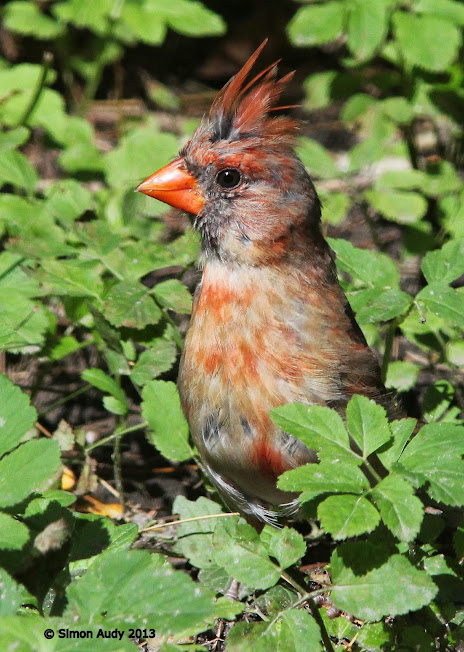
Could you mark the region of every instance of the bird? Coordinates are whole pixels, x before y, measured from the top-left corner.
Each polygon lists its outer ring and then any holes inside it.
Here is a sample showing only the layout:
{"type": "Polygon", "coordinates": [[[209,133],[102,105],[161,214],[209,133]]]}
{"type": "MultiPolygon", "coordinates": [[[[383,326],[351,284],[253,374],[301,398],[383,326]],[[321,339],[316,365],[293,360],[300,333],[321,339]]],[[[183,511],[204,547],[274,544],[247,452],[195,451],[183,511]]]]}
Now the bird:
{"type": "Polygon", "coordinates": [[[338,280],[333,253],[321,232],[321,205],[314,186],[294,147],[300,127],[298,120],[273,112],[290,107],[278,105],[278,100],[294,73],[278,78],[276,61],[249,80],[250,72],[266,44],[265,40],[216,96],[208,116],[204,117],[178,157],[142,182],[136,190],[191,214],[194,228],[199,232],[201,241],[199,264],[203,274],[194,295],[192,314],[180,362],[178,385],[182,406],[205,473],[229,508],[237,511],[259,530],[267,523],[275,526],[298,515],[298,494],[281,490],[276,484],[280,473],[318,460],[315,452],[273,423],[269,414],[272,408],[295,402],[332,407],[342,415],[351,396],[358,393],[376,401],[393,414],[396,404],[383,385],[377,357],[368,346],[338,280]]]}

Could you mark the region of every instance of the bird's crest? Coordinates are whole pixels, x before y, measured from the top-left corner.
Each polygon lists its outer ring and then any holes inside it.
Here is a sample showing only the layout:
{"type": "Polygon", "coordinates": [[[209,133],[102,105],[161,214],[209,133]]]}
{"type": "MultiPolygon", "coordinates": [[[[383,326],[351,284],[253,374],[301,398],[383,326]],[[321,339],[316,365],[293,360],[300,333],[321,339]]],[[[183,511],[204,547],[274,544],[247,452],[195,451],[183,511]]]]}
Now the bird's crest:
{"type": "Polygon", "coordinates": [[[292,106],[275,106],[286,84],[293,76],[294,72],[289,73],[280,79],[276,79],[278,60],[259,73],[246,84],[246,80],[253,66],[267,42],[267,38],[250,57],[237,74],[230,79],[214,100],[209,115],[209,125],[211,129],[211,140],[239,140],[249,137],[264,137],[271,140],[292,141],[298,128],[298,123],[286,117],[269,118],[269,112],[294,107],[292,106]]]}

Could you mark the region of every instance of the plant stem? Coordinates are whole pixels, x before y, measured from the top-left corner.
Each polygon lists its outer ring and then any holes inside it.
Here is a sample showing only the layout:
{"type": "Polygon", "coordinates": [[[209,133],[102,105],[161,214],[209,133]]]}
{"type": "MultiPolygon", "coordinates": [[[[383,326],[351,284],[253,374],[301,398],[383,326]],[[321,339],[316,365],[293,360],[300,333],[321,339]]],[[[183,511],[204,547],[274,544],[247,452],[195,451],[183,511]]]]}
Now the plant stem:
{"type": "Polygon", "coordinates": [[[119,494],[123,513],[126,511],[126,507],[124,489],[122,474],[121,444],[122,436],[117,427],[116,432],[116,436],[114,441],[114,445],[112,457],[113,463],[113,470],[116,488],[119,494]]]}
{"type": "Polygon", "coordinates": [[[299,592],[303,596],[298,600],[297,604],[301,604],[303,602],[307,602],[313,616],[319,626],[321,633],[321,637],[327,652],[334,652],[334,649],[328,633],[317,606],[312,598],[313,595],[327,591],[326,588],[322,591],[308,593],[305,588],[300,585],[286,572],[282,572],[281,575],[289,584],[299,592]]]}
{"type": "Polygon", "coordinates": [[[52,411],[57,408],[87,391],[93,386],[88,384],[65,397],[57,401],[47,408],[39,413],[39,418],[46,415],[52,411]]]}
{"type": "Polygon", "coordinates": [[[17,126],[25,126],[39,100],[46,81],[47,74],[53,59],[53,54],[47,51],[43,53],[41,73],[29,103],[26,108],[23,114],[17,123],[17,126]]]}
{"type": "Polygon", "coordinates": [[[382,381],[385,383],[387,372],[388,367],[390,360],[396,329],[398,325],[398,321],[399,320],[395,319],[390,322],[388,331],[385,343],[385,348],[383,357],[382,362],[381,371],[382,381]]]}
{"type": "Polygon", "coordinates": [[[124,428],[117,430],[112,434],[90,445],[86,449],[87,453],[96,448],[111,442],[116,438],[121,437],[125,435],[147,427],[149,422],[144,421],[134,425],[124,428]]]}

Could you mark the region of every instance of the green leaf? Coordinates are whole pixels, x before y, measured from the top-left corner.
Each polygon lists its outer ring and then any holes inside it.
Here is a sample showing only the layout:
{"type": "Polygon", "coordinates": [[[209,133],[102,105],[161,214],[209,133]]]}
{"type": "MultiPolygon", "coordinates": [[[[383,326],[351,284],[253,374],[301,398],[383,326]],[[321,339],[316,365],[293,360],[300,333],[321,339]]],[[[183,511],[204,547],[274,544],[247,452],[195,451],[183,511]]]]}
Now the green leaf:
{"type": "Polygon", "coordinates": [[[400,124],[407,124],[411,122],[414,116],[414,112],[412,104],[405,97],[391,97],[382,101],[381,106],[384,113],[391,119],[400,124]]]}
{"type": "Polygon", "coordinates": [[[113,396],[104,396],[102,401],[105,409],[114,414],[121,415],[125,415],[128,411],[128,407],[127,402],[123,402],[117,399],[113,396]]]}
{"type": "Polygon", "coordinates": [[[454,0],[418,0],[415,6],[415,11],[419,13],[430,14],[450,19],[454,23],[464,25],[464,7],[461,3],[454,0]]]}
{"type": "Polygon", "coordinates": [[[261,542],[255,529],[246,523],[240,522],[230,517],[224,522],[218,523],[213,536],[213,553],[215,562],[226,570],[230,576],[255,589],[265,589],[276,584],[280,577],[281,569],[270,560],[265,548],[261,542]]]}
{"type": "Polygon", "coordinates": [[[341,418],[335,411],[329,408],[320,406],[308,406],[297,402],[272,409],[270,413],[273,421],[286,432],[297,437],[311,449],[316,450],[321,461],[326,460],[330,462],[335,458],[355,464],[360,464],[362,460],[351,451],[349,443],[349,438],[341,418]]]}
{"type": "Polygon", "coordinates": [[[437,460],[446,458],[455,457],[459,459],[464,453],[464,427],[445,423],[434,423],[423,426],[413,439],[409,443],[402,453],[400,460],[402,465],[413,470],[419,468],[424,469],[433,468],[437,460]]]}
{"type": "Polygon", "coordinates": [[[190,314],[192,307],[192,297],[189,291],[181,282],[176,279],[169,279],[157,284],[153,289],[153,293],[157,301],[164,307],[182,314],[190,314]]]}
{"type": "Polygon", "coordinates": [[[0,152],[11,150],[26,143],[29,138],[30,132],[26,127],[17,127],[0,133],[0,152]]]}
{"type": "Polygon", "coordinates": [[[188,425],[183,415],[178,392],[174,383],[154,380],[146,384],[142,393],[142,414],[152,431],[148,436],[151,443],[167,458],[177,461],[186,460],[193,456],[193,451],[188,441],[188,425]]]}
{"type": "Polygon", "coordinates": [[[459,29],[449,20],[429,14],[419,16],[401,11],[396,11],[393,16],[393,24],[395,37],[404,57],[409,64],[434,72],[444,71],[456,59],[461,43],[461,34],[459,29]],[[439,33],[440,38],[436,39],[439,33]]]}
{"type": "Polygon", "coordinates": [[[171,6],[160,0],[155,3],[152,1],[157,11],[161,10],[165,14],[165,18],[169,26],[174,30],[187,36],[199,37],[202,36],[219,36],[225,33],[226,29],[226,25],[221,16],[215,13],[203,5],[202,3],[190,0],[176,0],[175,5],[171,6]]]}
{"type": "Polygon", "coordinates": [[[369,190],[365,192],[365,197],[374,208],[386,219],[402,224],[412,224],[419,220],[425,215],[428,206],[426,201],[423,196],[417,193],[398,190],[394,191],[390,189],[384,192],[379,190],[369,190]]]}
{"type": "Polygon", "coordinates": [[[17,150],[3,151],[0,160],[0,187],[6,184],[10,184],[16,187],[25,189],[30,194],[34,193],[38,178],[36,170],[25,156],[17,150]]]}
{"type": "Polygon", "coordinates": [[[364,324],[375,323],[381,321],[387,321],[399,316],[406,312],[409,308],[413,300],[409,294],[398,289],[389,289],[374,296],[361,308],[356,313],[356,318],[359,324],[364,324]]]}
{"type": "MultiPolygon", "coordinates": [[[[0,582],[2,599],[0,601],[0,618],[2,618],[2,627],[3,625],[3,619],[7,616],[14,615],[21,604],[23,600],[24,590],[20,585],[16,583],[4,569],[0,569],[0,582]]],[[[9,649],[5,645],[5,649],[9,649]]]]}
{"type": "Polygon", "coordinates": [[[413,541],[420,529],[423,518],[423,506],[421,502],[414,494],[414,489],[406,480],[395,474],[391,474],[376,485],[372,493],[372,497],[376,505],[379,510],[383,521],[394,535],[401,541],[413,541]]]}
{"type": "Polygon", "coordinates": [[[321,190],[318,192],[322,205],[322,219],[323,221],[333,225],[339,225],[347,216],[351,201],[349,195],[343,192],[330,192],[321,190]]]}
{"type": "Polygon", "coordinates": [[[266,525],[260,534],[260,538],[266,549],[269,555],[277,560],[281,568],[284,569],[295,563],[305,555],[306,551],[306,544],[301,534],[292,528],[286,527],[279,530],[270,526],[266,525]]]}
{"type": "Polygon", "coordinates": [[[388,366],[385,384],[386,388],[392,388],[400,392],[409,391],[415,384],[420,370],[419,366],[411,362],[405,361],[393,361],[388,366]]]}
{"type": "Polygon", "coordinates": [[[71,224],[74,220],[82,215],[85,211],[90,210],[93,204],[93,198],[91,193],[82,185],[73,179],[63,179],[54,183],[45,190],[45,195],[47,198],[46,206],[48,211],[58,220],[63,222],[67,225],[71,224]]]}
{"type": "Polygon", "coordinates": [[[455,239],[445,244],[440,250],[428,252],[423,259],[421,264],[421,268],[428,283],[440,282],[441,283],[450,283],[456,279],[464,273],[464,239],[455,239]]]}
{"type": "Polygon", "coordinates": [[[441,282],[434,282],[422,289],[416,296],[416,301],[421,302],[434,314],[453,325],[461,327],[464,322],[464,295],[451,288],[447,283],[441,282]]]}
{"type": "Polygon", "coordinates": [[[74,624],[100,624],[107,629],[134,627],[137,619],[143,616],[143,626],[156,628],[157,636],[178,633],[209,621],[214,617],[213,594],[190,579],[186,573],[175,570],[157,554],[151,554],[145,551],[120,551],[101,555],[78,582],[73,582],[67,589],[67,609],[64,616],[72,619],[74,624]]]}
{"type": "Polygon", "coordinates": [[[446,379],[436,380],[432,385],[430,385],[427,389],[424,396],[423,403],[424,419],[429,422],[438,421],[445,413],[449,409],[454,397],[454,388],[446,379]]]}
{"type": "Polygon", "coordinates": [[[358,467],[351,463],[325,460],[317,464],[307,464],[288,471],[281,475],[278,481],[278,487],[286,491],[295,491],[302,492],[299,498],[300,502],[306,502],[321,494],[330,493],[360,493],[369,488],[369,484],[365,476],[358,467]]]}
{"type": "Polygon", "coordinates": [[[176,348],[173,342],[157,339],[150,349],[142,352],[137,362],[132,369],[131,373],[131,377],[136,384],[143,385],[152,380],[161,374],[169,370],[173,365],[176,359],[177,353],[176,348]]]}
{"type": "Polygon", "coordinates": [[[60,466],[60,451],[58,442],[48,439],[30,440],[2,458],[0,462],[0,507],[13,506],[27,498],[32,491],[44,489],[52,481],[60,466]]]}
{"type": "Polygon", "coordinates": [[[99,300],[102,287],[100,275],[100,271],[95,261],[82,261],[74,259],[68,260],[49,260],[39,276],[44,282],[50,293],[54,293],[60,295],[67,295],[77,297],[92,297],[99,300]]]}
{"type": "Polygon", "coordinates": [[[302,650],[309,650],[313,652],[322,652],[320,629],[308,612],[300,609],[286,609],[278,617],[267,622],[240,622],[235,624],[227,638],[227,649],[231,652],[245,652],[249,650],[256,652],[298,652],[302,650]]]}
{"type": "Polygon", "coordinates": [[[37,412],[30,404],[30,398],[26,393],[22,392],[20,388],[15,386],[6,376],[0,373],[0,456],[16,447],[27,431],[33,427],[37,419],[37,412]]]}
{"type": "Polygon", "coordinates": [[[63,33],[63,26],[45,14],[41,12],[38,6],[33,2],[23,1],[8,2],[5,8],[3,19],[5,28],[10,31],[40,39],[53,40],[63,33]]]}
{"type": "Polygon", "coordinates": [[[90,368],[83,371],[81,375],[82,379],[106,393],[111,395],[124,405],[128,408],[127,399],[125,393],[114,379],[107,375],[103,370],[95,368],[90,368]]]}
{"type": "Polygon", "coordinates": [[[109,185],[113,187],[124,188],[133,188],[145,178],[167,163],[169,159],[178,149],[178,141],[172,134],[160,133],[155,123],[150,123],[146,126],[135,128],[123,137],[118,146],[105,156],[104,163],[106,178],[109,185]]]}
{"type": "Polygon", "coordinates": [[[380,516],[376,509],[365,497],[346,494],[347,495],[331,496],[320,503],[317,510],[318,517],[321,521],[322,527],[331,534],[334,539],[340,540],[374,531],[380,520],[380,516]]]}
{"type": "Polygon", "coordinates": [[[350,434],[361,450],[364,459],[391,439],[391,435],[386,414],[386,410],[381,406],[364,396],[354,395],[348,403],[346,411],[347,427],[350,434]]]}
{"type": "Polygon", "coordinates": [[[397,268],[393,260],[385,254],[355,247],[348,240],[328,238],[329,245],[335,250],[337,257],[336,262],[338,267],[347,272],[354,278],[362,281],[370,287],[379,287],[394,288],[398,287],[400,276],[397,268]]]}
{"type": "Polygon", "coordinates": [[[384,0],[369,0],[369,3],[362,0],[355,0],[349,3],[349,7],[347,29],[347,46],[358,61],[366,61],[370,59],[383,42],[387,31],[387,7],[384,0]]]}
{"type": "Polygon", "coordinates": [[[308,170],[311,176],[327,179],[337,177],[340,173],[337,168],[333,159],[327,150],[321,144],[314,140],[306,137],[299,138],[296,150],[302,161],[308,170]]]}
{"type": "MultiPolygon", "coordinates": [[[[0,550],[11,549],[21,550],[29,538],[29,530],[23,523],[7,514],[0,512],[0,550]]],[[[4,599],[2,590],[2,601],[4,599]]]]}
{"type": "Polygon", "coordinates": [[[363,575],[355,574],[351,568],[344,566],[343,561],[343,545],[334,552],[332,559],[332,578],[334,585],[331,593],[332,598],[339,608],[355,614],[360,618],[367,621],[377,621],[387,615],[393,616],[418,610],[423,606],[429,604],[436,594],[438,589],[426,572],[415,568],[406,558],[400,555],[394,555],[383,565],[363,575]]]}
{"type": "Polygon", "coordinates": [[[113,286],[107,295],[103,311],[106,318],[114,325],[118,327],[125,326],[125,327],[143,329],[146,325],[158,323],[162,315],[161,311],[151,297],[147,288],[140,283],[122,281],[113,286]]]}
{"type": "Polygon", "coordinates": [[[299,9],[287,25],[287,29],[290,40],[294,45],[302,47],[307,47],[324,44],[335,40],[342,33],[345,10],[342,2],[331,1],[325,4],[303,7],[299,9]]]}
{"type": "MultiPolygon", "coordinates": [[[[174,547],[175,551],[188,559],[190,563],[199,568],[213,567],[212,537],[216,525],[221,518],[214,519],[210,518],[201,519],[176,525],[177,539],[174,547]]],[[[174,501],[173,512],[179,514],[180,520],[187,519],[195,519],[199,517],[223,514],[223,508],[216,503],[202,496],[195,501],[190,501],[182,496],[177,496],[174,501]]]]}

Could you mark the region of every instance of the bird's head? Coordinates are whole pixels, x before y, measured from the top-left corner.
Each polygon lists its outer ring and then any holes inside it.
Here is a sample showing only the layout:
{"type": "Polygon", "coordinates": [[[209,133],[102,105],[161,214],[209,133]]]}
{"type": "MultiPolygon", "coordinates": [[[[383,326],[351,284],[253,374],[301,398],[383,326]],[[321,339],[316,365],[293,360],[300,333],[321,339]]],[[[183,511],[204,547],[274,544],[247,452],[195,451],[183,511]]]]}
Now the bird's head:
{"type": "Polygon", "coordinates": [[[213,103],[208,118],[203,120],[177,159],[149,177],[138,186],[136,190],[195,215],[194,226],[200,231],[204,258],[218,258],[225,262],[253,265],[273,264],[291,253],[312,230],[319,232],[320,205],[314,188],[302,163],[294,151],[295,138],[300,124],[288,117],[268,115],[273,111],[287,107],[276,107],[275,104],[293,73],[277,79],[276,62],[264,70],[247,83],[246,78],[267,41],[264,41],[235,76],[221,90],[213,103]]]}

